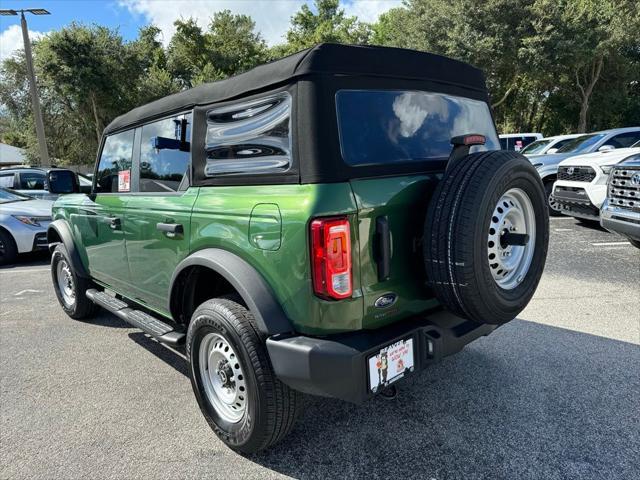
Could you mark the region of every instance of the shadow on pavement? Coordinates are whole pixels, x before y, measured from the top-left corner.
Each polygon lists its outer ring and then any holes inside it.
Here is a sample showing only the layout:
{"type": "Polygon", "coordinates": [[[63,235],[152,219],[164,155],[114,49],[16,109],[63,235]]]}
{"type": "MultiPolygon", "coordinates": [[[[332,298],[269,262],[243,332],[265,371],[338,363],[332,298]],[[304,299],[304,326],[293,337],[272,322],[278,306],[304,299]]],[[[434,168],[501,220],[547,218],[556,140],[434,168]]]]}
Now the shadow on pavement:
{"type": "Polygon", "coordinates": [[[184,353],[166,346],[162,345],[141,332],[129,333],[129,338],[186,377],[189,378],[189,373],[188,364],[184,357],[184,353]]]}
{"type": "Polygon", "coordinates": [[[270,450],[247,458],[263,466],[296,478],[432,478],[436,479],[509,478],[638,478],[639,468],[637,458],[639,441],[638,414],[640,410],[640,346],[530,322],[516,320],[458,354],[400,384],[400,394],[394,402],[375,399],[361,406],[321,398],[307,397],[303,415],[292,434],[270,450]]]}
{"type": "MultiPolygon", "coordinates": [[[[359,406],[336,400],[307,396],[302,415],[293,432],[279,444],[265,452],[246,457],[257,464],[295,478],[426,478],[430,479],[517,478],[554,479],[581,478],[638,478],[637,447],[640,443],[638,416],[640,409],[640,347],[633,344],[516,319],[456,355],[399,384],[400,394],[393,402],[377,398],[359,406]]],[[[131,339],[188,378],[188,365],[182,353],[162,346],[141,332],[128,334],[131,339]]]]}
{"type": "Polygon", "coordinates": [[[0,271],[10,270],[14,268],[30,266],[48,266],[50,263],[50,253],[46,250],[22,254],[19,255],[15,263],[8,265],[0,266],[0,271]]]}

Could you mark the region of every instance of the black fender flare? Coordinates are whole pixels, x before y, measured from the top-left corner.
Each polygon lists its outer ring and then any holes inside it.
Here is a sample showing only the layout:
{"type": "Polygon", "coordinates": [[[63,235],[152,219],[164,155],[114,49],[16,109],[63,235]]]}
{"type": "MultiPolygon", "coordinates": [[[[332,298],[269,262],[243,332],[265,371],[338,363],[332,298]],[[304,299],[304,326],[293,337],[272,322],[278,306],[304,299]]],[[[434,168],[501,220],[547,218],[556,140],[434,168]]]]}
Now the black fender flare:
{"type": "Polygon", "coordinates": [[[170,287],[169,310],[173,315],[177,300],[174,288],[181,273],[186,269],[193,266],[200,266],[208,268],[216,272],[228,281],[239,294],[253,315],[261,333],[268,335],[293,332],[293,327],[267,283],[257,270],[240,257],[226,250],[215,248],[206,248],[195,252],[184,259],[176,268],[172,277],[170,287]]]}
{"type": "Polygon", "coordinates": [[[47,239],[50,251],[52,251],[58,243],[62,243],[65,247],[67,251],[75,273],[79,276],[85,278],[91,278],[83,263],[74,242],[71,228],[67,221],[62,219],[54,220],[48,227],[47,232],[47,239]]]}

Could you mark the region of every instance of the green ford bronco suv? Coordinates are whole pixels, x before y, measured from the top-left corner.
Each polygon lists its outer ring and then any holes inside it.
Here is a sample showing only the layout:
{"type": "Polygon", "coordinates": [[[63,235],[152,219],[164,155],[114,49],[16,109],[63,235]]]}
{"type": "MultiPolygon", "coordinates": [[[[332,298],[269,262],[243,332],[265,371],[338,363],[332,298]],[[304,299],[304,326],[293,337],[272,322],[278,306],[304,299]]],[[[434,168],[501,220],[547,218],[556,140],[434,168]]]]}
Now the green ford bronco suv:
{"type": "Polygon", "coordinates": [[[212,429],[228,446],[242,452],[254,452],[276,443],[291,430],[301,407],[301,392],[359,403],[379,393],[391,396],[396,381],[422,369],[516,317],[533,296],[544,267],[548,241],[548,216],[543,185],[533,165],[517,152],[500,151],[482,72],[467,64],[431,54],[399,49],[322,44],[223,81],[203,85],[147,104],[118,117],[105,129],[97,160],[92,193],[66,195],[57,200],[48,236],[52,250],[52,279],[59,302],[70,318],[90,318],[100,306],[164,344],[185,346],[195,398],[212,429]]]}

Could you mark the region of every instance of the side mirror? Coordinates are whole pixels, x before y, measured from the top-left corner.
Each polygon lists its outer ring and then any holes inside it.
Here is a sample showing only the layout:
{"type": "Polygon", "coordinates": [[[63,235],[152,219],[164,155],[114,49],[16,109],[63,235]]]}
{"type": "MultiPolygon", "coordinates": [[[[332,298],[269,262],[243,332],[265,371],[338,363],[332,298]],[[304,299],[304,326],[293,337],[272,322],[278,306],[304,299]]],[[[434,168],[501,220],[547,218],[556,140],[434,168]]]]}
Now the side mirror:
{"type": "Polygon", "coordinates": [[[65,169],[55,169],[49,171],[47,176],[48,190],[50,193],[57,194],[79,193],[79,183],[75,172],[65,169]]]}
{"type": "Polygon", "coordinates": [[[546,154],[553,154],[557,153],[558,149],[559,148],[551,148],[547,150],[546,154]]]}
{"type": "Polygon", "coordinates": [[[615,150],[615,148],[614,146],[605,144],[598,148],[598,151],[601,152],[606,152],[610,151],[615,150]]]}

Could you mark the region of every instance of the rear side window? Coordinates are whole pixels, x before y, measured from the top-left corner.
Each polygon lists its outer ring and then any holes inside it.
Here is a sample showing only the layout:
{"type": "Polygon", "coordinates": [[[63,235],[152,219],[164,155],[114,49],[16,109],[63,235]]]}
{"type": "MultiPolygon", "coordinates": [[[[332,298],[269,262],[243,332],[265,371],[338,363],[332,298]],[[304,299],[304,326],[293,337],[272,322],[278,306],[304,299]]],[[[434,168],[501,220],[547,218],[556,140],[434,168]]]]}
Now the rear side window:
{"type": "Polygon", "coordinates": [[[140,159],[140,171],[139,192],[170,192],[177,191],[182,179],[186,175],[190,165],[191,137],[192,113],[179,115],[142,126],[141,134],[140,159]]]}
{"type": "Polygon", "coordinates": [[[100,160],[96,174],[95,192],[100,193],[107,193],[128,192],[131,190],[130,185],[132,158],[134,139],[134,130],[127,131],[108,136],[105,140],[100,160]]]}
{"type": "Polygon", "coordinates": [[[500,146],[488,105],[484,102],[462,97],[418,91],[339,90],[336,95],[336,100],[340,141],[343,158],[348,165],[357,166],[446,159],[453,148],[450,141],[453,136],[473,133],[485,135],[487,139],[486,146],[473,147],[471,151],[498,150],[500,146]]]}
{"type": "Polygon", "coordinates": [[[205,144],[206,154],[205,176],[210,177],[252,173],[258,174],[286,172],[291,166],[291,138],[290,134],[291,98],[287,91],[273,96],[209,110],[207,114],[207,128],[205,144]]]}
{"type": "Polygon", "coordinates": [[[0,174],[0,187],[10,188],[14,188],[14,184],[15,174],[13,173],[10,173],[6,174],[0,174]]]}

